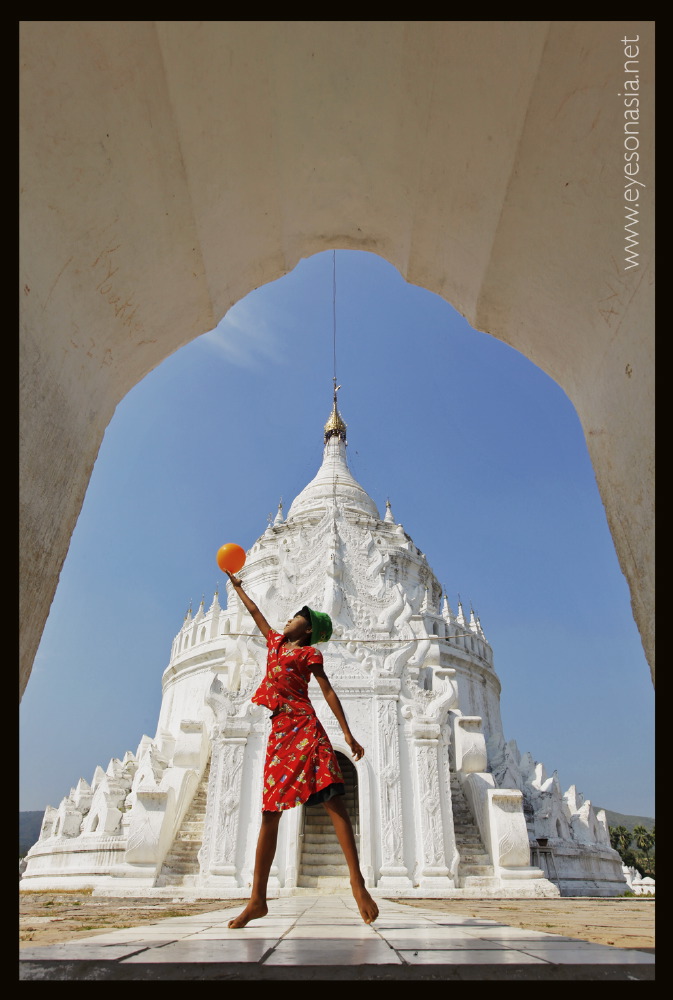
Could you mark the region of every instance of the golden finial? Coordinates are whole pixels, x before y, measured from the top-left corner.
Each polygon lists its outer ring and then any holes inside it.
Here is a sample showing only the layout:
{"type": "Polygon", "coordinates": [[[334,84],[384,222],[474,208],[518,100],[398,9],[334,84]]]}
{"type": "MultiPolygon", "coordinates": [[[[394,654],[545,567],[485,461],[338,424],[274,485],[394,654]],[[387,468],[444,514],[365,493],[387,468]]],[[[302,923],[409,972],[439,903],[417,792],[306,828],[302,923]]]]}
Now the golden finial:
{"type": "Polygon", "coordinates": [[[338,410],[337,403],[337,393],[341,386],[336,386],[336,379],[334,379],[334,389],[333,406],[332,411],[324,427],[324,439],[326,443],[331,437],[336,436],[341,437],[345,442],[346,436],[346,425],[341,416],[338,410]]]}

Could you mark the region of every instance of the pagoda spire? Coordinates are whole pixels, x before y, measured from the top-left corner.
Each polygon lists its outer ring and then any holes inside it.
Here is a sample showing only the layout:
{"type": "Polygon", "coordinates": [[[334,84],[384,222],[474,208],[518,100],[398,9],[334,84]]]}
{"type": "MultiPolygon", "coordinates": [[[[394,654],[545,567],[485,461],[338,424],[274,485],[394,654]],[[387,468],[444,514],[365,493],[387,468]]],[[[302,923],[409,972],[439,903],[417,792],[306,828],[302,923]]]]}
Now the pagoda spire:
{"type": "Polygon", "coordinates": [[[272,525],[276,526],[284,523],[283,511],[283,507],[282,496],[279,502],[278,509],[272,525]]]}
{"type": "Polygon", "coordinates": [[[346,455],[346,424],[339,412],[337,394],[341,387],[334,380],[333,403],[330,415],[324,426],[324,446],[322,463],[314,479],[297,495],[287,511],[286,522],[290,522],[297,517],[324,511],[325,506],[338,505],[352,512],[363,513],[376,519],[380,519],[377,506],[363,488],[354,478],[348,466],[346,455]]]}
{"type": "Polygon", "coordinates": [[[337,394],[341,386],[336,386],[336,377],[334,380],[333,407],[329,417],[324,427],[324,439],[325,445],[331,437],[338,437],[346,443],[346,425],[339,412],[337,404],[337,394]]]}
{"type": "Polygon", "coordinates": [[[447,595],[445,591],[443,597],[442,613],[443,617],[447,622],[451,622],[455,617],[452,609],[449,603],[447,595]]]}

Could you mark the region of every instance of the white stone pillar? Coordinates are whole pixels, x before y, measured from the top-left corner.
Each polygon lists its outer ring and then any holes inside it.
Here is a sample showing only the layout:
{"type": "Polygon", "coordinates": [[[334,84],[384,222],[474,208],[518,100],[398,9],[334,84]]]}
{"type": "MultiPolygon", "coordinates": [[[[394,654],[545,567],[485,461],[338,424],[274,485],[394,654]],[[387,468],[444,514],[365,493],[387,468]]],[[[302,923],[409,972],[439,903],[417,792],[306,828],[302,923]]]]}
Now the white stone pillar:
{"type": "Polygon", "coordinates": [[[377,739],[378,773],[381,840],[381,866],[377,887],[393,891],[410,888],[413,884],[404,861],[404,835],[403,820],[398,706],[399,702],[400,681],[396,678],[377,678],[374,702],[374,727],[377,739]]]}
{"type": "Polygon", "coordinates": [[[298,878],[299,854],[301,848],[300,837],[303,824],[304,810],[302,806],[297,806],[284,812],[281,823],[285,825],[285,841],[283,855],[284,859],[282,884],[285,889],[293,889],[297,887],[298,878]]]}
{"type": "Polygon", "coordinates": [[[418,847],[417,851],[418,867],[418,883],[421,888],[445,891],[453,886],[450,870],[446,862],[444,827],[440,781],[440,728],[438,724],[424,722],[419,719],[413,722],[411,728],[411,752],[414,775],[414,794],[418,847]]]}
{"type": "Polygon", "coordinates": [[[213,745],[210,771],[205,835],[209,840],[201,864],[205,861],[207,874],[218,876],[218,883],[226,886],[239,887],[239,876],[236,863],[244,757],[247,735],[216,737],[213,745]]]}

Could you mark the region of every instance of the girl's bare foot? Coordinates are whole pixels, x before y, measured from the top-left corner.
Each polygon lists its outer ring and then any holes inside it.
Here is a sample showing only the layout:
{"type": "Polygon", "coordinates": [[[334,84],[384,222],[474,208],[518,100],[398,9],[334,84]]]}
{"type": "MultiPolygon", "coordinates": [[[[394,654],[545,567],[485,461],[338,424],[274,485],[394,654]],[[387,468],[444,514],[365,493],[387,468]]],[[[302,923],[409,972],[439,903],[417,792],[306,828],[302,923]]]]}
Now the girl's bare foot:
{"type": "Polygon", "coordinates": [[[228,922],[228,928],[240,928],[245,926],[250,920],[260,918],[266,916],[268,912],[268,908],[265,902],[256,903],[251,900],[243,911],[239,915],[228,922]]]}
{"type": "Polygon", "coordinates": [[[370,924],[376,920],[379,914],[378,906],[377,905],[367,890],[364,885],[352,885],[352,892],[359,909],[361,916],[365,923],[370,924]]]}

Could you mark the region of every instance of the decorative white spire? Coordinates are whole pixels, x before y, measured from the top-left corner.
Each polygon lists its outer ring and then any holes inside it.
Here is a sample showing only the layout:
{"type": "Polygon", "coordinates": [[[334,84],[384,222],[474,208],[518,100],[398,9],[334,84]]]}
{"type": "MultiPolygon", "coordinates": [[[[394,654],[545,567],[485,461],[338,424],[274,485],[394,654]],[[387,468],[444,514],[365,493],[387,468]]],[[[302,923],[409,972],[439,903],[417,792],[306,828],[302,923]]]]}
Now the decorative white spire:
{"type": "Polygon", "coordinates": [[[452,622],[455,618],[453,611],[448,601],[448,598],[445,591],[443,598],[442,611],[442,615],[446,622],[452,622]]]}
{"type": "Polygon", "coordinates": [[[456,620],[462,627],[466,627],[467,621],[464,612],[463,606],[459,594],[458,596],[458,600],[456,620]]]}
{"type": "Polygon", "coordinates": [[[277,513],[273,522],[274,526],[280,525],[280,524],[284,523],[283,513],[283,509],[282,496],[279,502],[278,509],[277,513]]]}
{"type": "Polygon", "coordinates": [[[391,503],[388,498],[386,501],[386,512],[384,518],[384,522],[393,524],[395,523],[392,511],[391,503]]]}

